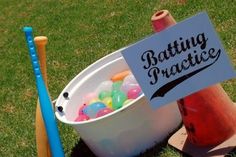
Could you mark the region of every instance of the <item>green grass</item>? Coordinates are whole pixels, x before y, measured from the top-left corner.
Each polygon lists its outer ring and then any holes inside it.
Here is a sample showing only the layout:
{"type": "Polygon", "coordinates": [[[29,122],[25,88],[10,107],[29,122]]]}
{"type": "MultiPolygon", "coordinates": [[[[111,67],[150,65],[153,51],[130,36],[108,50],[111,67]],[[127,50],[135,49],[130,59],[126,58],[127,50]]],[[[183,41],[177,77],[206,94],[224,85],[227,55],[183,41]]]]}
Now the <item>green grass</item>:
{"type": "MultiPolygon", "coordinates": [[[[34,35],[46,35],[49,40],[47,47],[47,57],[49,89],[52,99],[56,98],[69,81],[83,69],[98,59],[122,47],[139,40],[152,33],[150,18],[156,10],[164,9],[168,9],[176,20],[180,21],[201,11],[207,11],[235,67],[236,67],[236,19],[236,5],[234,0],[191,0],[184,2],[184,0],[152,0],[148,1],[134,0],[121,1],[115,0],[92,0],[82,1],[62,0],[58,1],[54,0],[30,1],[1,0],[0,3],[0,103],[0,156],[36,156],[35,129],[35,114],[37,95],[33,73],[29,58],[22,27],[28,25],[34,27],[34,35]]],[[[70,156],[78,140],[76,132],[69,126],[59,123],[60,132],[66,156],[70,156]]],[[[182,156],[166,144],[161,147],[156,147],[142,156],[146,157],[159,156],[165,157],[170,156],[182,156]],[[155,151],[155,148],[161,151],[155,151]]],[[[236,79],[223,82],[223,86],[233,100],[236,101],[236,79]]],[[[77,149],[87,149],[84,146],[77,149]]]]}

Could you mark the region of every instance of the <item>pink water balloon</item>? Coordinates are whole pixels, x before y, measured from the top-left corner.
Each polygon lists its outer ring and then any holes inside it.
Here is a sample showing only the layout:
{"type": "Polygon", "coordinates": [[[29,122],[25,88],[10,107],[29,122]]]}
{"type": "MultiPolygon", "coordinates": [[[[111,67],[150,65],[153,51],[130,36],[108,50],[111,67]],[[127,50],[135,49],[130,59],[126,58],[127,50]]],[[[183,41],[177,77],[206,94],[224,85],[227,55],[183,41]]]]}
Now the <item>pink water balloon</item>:
{"type": "Polygon", "coordinates": [[[120,89],[122,91],[126,94],[127,94],[130,89],[137,88],[140,86],[137,84],[123,83],[120,89]]]}
{"type": "Polygon", "coordinates": [[[142,91],[140,87],[141,86],[137,86],[137,87],[130,89],[127,94],[128,99],[135,99],[139,96],[142,91]]]}
{"type": "Polygon", "coordinates": [[[84,115],[83,110],[86,106],[86,104],[84,104],[80,106],[78,113],[78,115],[84,115]]]}
{"type": "Polygon", "coordinates": [[[84,115],[80,115],[75,119],[75,123],[76,122],[86,121],[90,119],[87,115],[83,114],[84,115]]]}
{"type": "Polygon", "coordinates": [[[103,116],[112,112],[114,111],[110,108],[106,107],[107,108],[102,109],[96,114],[96,118],[103,116]]]}

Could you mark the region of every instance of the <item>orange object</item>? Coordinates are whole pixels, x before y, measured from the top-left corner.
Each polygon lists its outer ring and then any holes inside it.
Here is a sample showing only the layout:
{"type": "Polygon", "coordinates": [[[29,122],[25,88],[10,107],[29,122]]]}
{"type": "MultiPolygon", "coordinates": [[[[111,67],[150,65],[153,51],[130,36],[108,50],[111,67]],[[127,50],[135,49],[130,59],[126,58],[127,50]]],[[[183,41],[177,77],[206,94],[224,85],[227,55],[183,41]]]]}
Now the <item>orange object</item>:
{"type": "Polygon", "coordinates": [[[122,72],[115,74],[117,75],[112,76],[111,80],[114,82],[122,80],[128,75],[132,72],[129,70],[127,70],[122,72]]]}
{"type": "Polygon", "coordinates": [[[45,46],[46,46],[48,40],[46,36],[38,36],[34,38],[35,43],[37,48],[38,55],[40,64],[41,72],[43,76],[44,81],[47,87],[47,75],[46,60],[46,50],[45,46]]]}
{"type": "Polygon", "coordinates": [[[220,85],[221,84],[217,84],[206,88],[188,96],[178,101],[178,105],[181,112],[182,117],[190,142],[199,146],[205,146],[218,145],[232,136],[236,133],[236,107],[233,103],[220,85]]]}
{"type": "MultiPolygon", "coordinates": [[[[36,116],[36,120],[35,124],[36,130],[36,136],[37,152],[37,156],[40,157],[51,157],[50,147],[49,144],[45,127],[41,112],[39,101],[37,101],[36,116]]],[[[45,47],[47,43],[48,40],[47,37],[43,36],[38,36],[34,38],[34,39],[37,49],[39,60],[41,71],[46,85],[47,87],[47,80],[46,63],[46,54],[45,47]]]]}
{"type": "MultiPolygon", "coordinates": [[[[178,101],[178,106],[180,110],[185,128],[186,128],[188,136],[188,140],[193,144],[200,146],[208,146],[217,145],[231,137],[236,133],[236,107],[233,103],[220,85],[219,83],[215,85],[211,86],[199,91],[184,98],[178,101]]],[[[177,24],[173,18],[167,10],[163,10],[154,14],[151,19],[153,26],[155,32],[159,32],[168,27],[177,24]]]]}
{"type": "Polygon", "coordinates": [[[174,19],[171,14],[170,14],[168,10],[162,10],[157,12],[151,17],[151,18],[153,29],[155,32],[159,32],[167,28],[168,27],[169,27],[176,24],[175,20],[174,19]]]}

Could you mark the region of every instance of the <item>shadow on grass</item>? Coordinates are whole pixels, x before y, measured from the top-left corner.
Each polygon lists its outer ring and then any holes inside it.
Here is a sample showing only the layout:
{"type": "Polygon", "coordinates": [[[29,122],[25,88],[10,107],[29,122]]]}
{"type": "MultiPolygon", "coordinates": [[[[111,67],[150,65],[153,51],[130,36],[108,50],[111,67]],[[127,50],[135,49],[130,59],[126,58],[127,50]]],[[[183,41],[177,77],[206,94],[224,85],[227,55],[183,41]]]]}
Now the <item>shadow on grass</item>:
{"type": "Polygon", "coordinates": [[[85,143],[82,139],[80,139],[72,150],[71,157],[96,157],[92,151],[90,149],[85,143]]]}
{"type": "MultiPolygon", "coordinates": [[[[163,142],[159,143],[158,143],[153,147],[147,150],[143,153],[140,154],[136,157],[148,157],[159,156],[160,154],[163,150],[168,144],[168,140],[172,134],[178,130],[183,125],[180,125],[177,129],[173,131],[170,135],[163,140],[163,142]]],[[[77,143],[72,150],[71,157],[96,157],[92,151],[90,149],[81,138],[77,143]]]]}
{"type": "MultiPolygon", "coordinates": [[[[71,157],[96,157],[96,156],[85,143],[82,139],[75,145],[75,146],[72,150],[71,157]]],[[[166,139],[161,143],[156,144],[154,147],[153,147],[145,151],[145,152],[138,155],[135,157],[148,157],[159,156],[160,154],[163,150],[163,148],[167,146],[168,139],[166,139]]]]}
{"type": "MultiPolygon", "coordinates": [[[[176,152],[175,154],[178,154],[179,152],[179,156],[184,157],[190,157],[190,156],[181,152],[180,152],[174,148],[168,145],[168,140],[172,135],[172,134],[178,130],[182,127],[182,123],[179,127],[170,134],[169,135],[169,136],[164,139],[163,142],[159,143],[158,143],[153,147],[149,149],[148,148],[145,152],[138,155],[135,157],[152,157],[165,156],[167,155],[163,155],[163,150],[168,146],[176,152]]],[[[85,143],[81,138],[72,150],[71,157],[96,157],[96,156],[85,143]]],[[[236,157],[236,147],[232,152],[226,155],[226,157],[236,157]]]]}
{"type": "MultiPolygon", "coordinates": [[[[184,154],[180,152],[169,145],[168,144],[168,139],[177,131],[182,127],[182,124],[180,124],[175,130],[166,137],[163,141],[156,144],[151,148],[146,150],[145,152],[138,155],[135,157],[155,157],[153,156],[157,157],[162,155],[163,156],[167,156],[162,154],[164,153],[165,154],[163,151],[165,147],[166,149],[168,145],[169,147],[174,149],[172,150],[176,152],[177,155],[179,153],[180,155],[179,156],[185,157],[189,157],[189,156],[184,154]]],[[[170,155],[169,153],[168,157],[170,155]]],[[[171,156],[173,155],[172,153],[171,156]]]]}

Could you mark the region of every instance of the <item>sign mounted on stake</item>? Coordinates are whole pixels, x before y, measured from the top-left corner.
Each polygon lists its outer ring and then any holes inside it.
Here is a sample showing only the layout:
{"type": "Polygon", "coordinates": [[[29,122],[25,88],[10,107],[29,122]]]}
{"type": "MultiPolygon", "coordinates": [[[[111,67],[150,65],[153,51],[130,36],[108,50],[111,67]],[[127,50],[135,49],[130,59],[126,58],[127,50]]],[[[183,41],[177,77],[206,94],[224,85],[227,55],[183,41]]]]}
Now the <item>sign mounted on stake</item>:
{"type": "Polygon", "coordinates": [[[134,44],[133,44],[122,51],[122,54],[128,64],[141,87],[145,95],[154,109],[188,95],[213,84],[235,77],[236,75],[230,62],[226,54],[206,13],[201,13],[175,25],[163,31],[153,35],[134,44]]]}

